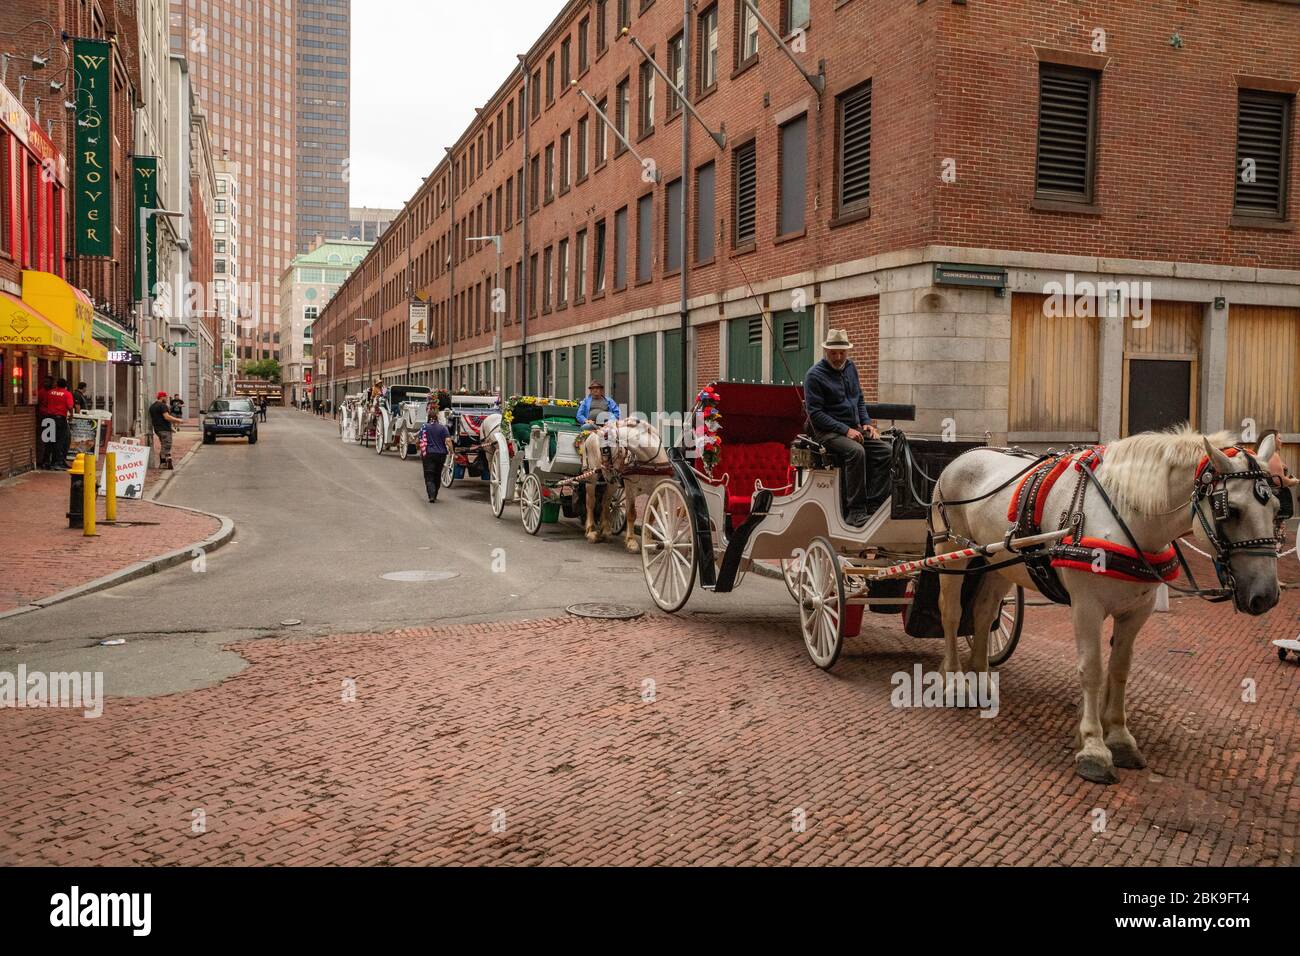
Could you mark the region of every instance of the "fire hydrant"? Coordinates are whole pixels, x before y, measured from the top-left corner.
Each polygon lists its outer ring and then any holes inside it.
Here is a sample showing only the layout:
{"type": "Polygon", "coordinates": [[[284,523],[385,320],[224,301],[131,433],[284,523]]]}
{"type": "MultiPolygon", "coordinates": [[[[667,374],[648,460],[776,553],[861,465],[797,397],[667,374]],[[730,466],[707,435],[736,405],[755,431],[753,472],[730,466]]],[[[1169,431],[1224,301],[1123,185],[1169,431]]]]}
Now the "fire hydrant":
{"type": "Polygon", "coordinates": [[[69,528],[84,528],[84,484],[85,458],[84,454],[77,454],[74,461],[68,472],[70,479],[70,491],[69,508],[67,515],[69,528]]]}

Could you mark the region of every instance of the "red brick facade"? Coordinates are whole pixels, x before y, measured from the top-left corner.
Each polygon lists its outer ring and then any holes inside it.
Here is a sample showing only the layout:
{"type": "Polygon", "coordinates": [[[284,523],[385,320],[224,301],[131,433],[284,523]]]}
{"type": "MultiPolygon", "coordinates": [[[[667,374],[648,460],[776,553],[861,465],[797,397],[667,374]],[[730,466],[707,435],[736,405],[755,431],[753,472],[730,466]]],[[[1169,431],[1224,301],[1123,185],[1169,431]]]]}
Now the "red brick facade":
{"type": "MultiPolygon", "coordinates": [[[[1300,122],[1290,125],[1290,220],[1266,229],[1232,222],[1237,88],[1250,85],[1281,90],[1300,88],[1300,8],[1265,0],[1231,0],[1186,11],[1174,25],[1159,11],[1119,2],[871,3],[866,0],[814,0],[801,61],[810,72],[825,62],[826,90],[819,96],[763,32],[756,61],[735,65],[738,2],[718,0],[718,81],[697,94],[699,21],[693,25],[689,61],[692,98],[709,127],[726,126],[725,150],[691,121],[689,284],[701,382],[717,356],[702,330],[717,317],[721,297],[727,318],[759,312],[752,299],[805,285],[813,272],[896,251],[952,246],[1290,269],[1300,268],[1300,239],[1294,229],[1300,180],[1300,122]],[[1064,212],[1033,208],[1040,60],[1089,65],[1101,70],[1094,208],[1064,212]],[[870,211],[837,217],[838,96],[869,80],[872,86],[870,211]],[[807,116],[805,229],[778,237],[781,124],[807,116]],[[756,241],[734,242],[734,150],[752,140],[757,147],[756,241]],[[707,162],[716,163],[715,254],[709,262],[696,263],[695,174],[707,162]],[[1107,53],[1093,53],[1095,27],[1107,29],[1107,53]],[[941,178],[948,159],[956,181],[941,178]]],[[[410,286],[433,304],[433,351],[415,355],[413,367],[439,370],[491,345],[491,314],[485,305],[498,261],[490,243],[465,243],[461,237],[501,232],[510,292],[504,343],[516,351],[525,330],[516,307],[520,265],[536,257],[539,268],[587,230],[586,295],[580,296],[571,260],[565,302],[546,307],[540,280],[527,309],[528,350],[641,332],[653,316],[664,330],[675,322],[680,279],[664,265],[666,186],[681,174],[680,114],[668,117],[666,84],[656,81],[654,131],[640,135],[640,54],[617,38],[616,5],[572,0],[527,56],[527,71],[539,77],[540,116],[526,121],[527,154],[520,131],[521,71],[505,82],[326,310],[317,326],[321,342],[341,344],[348,334],[381,336],[384,373],[404,372],[408,246],[414,261],[410,286]],[[609,157],[602,165],[592,153],[600,122],[563,75],[563,43],[568,37],[575,85],[615,109],[618,85],[628,79],[632,145],[663,173],[660,185],[642,180],[642,166],[608,137],[609,157]],[[538,167],[538,192],[546,190],[548,147],[560,162],[566,131],[575,150],[583,117],[588,119],[586,176],[574,161],[571,186],[555,171],[555,195],[528,204],[527,251],[517,215],[497,216],[508,196],[516,214],[519,173],[538,167]],[[654,208],[651,280],[637,282],[639,200],[649,194],[654,208]],[[627,209],[627,285],[617,289],[613,274],[614,222],[627,209]],[[608,230],[605,292],[593,291],[594,237],[602,219],[608,230]],[[584,73],[578,48],[582,19],[590,17],[590,66],[584,73]],[[608,9],[607,49],[597,50],[594,17],[608,9]],[[553,102],[547,90],[548,58],[556,54],[553,102]],[[370,330],[352,319],[378,317],[370,330]]],[[[664,1],[632,7],[631,34],[667,66],[669,40],[681,29],[680,6],[664,1]]]]}
{"type": "Polygon", "coordinates": [[[879,383],[879,296],[873,296],[828,304],[828,328],[845,329],[853,346],[853,359],[859,373],[860,383],[865,397],[869,402],[878,399],[879,383]]]}

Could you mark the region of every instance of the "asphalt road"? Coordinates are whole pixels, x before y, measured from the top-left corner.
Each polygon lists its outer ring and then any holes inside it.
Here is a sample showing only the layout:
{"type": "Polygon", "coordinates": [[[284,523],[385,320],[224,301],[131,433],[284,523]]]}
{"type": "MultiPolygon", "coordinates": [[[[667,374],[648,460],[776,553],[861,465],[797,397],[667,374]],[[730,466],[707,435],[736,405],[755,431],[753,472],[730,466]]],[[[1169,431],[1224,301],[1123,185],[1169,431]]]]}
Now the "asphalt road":
{"type": "MultiPolygon", "coordinates": [[[[575,602],[602,601],[652,609],[637,556],[624,551],[621,538],[588,546],[574,520],[544,527],[536,538],[525,533],[514,505],[497,520],[489,509],[487,482],[470,480],[443,490],[436,505],[426,501],[419,462],[339,442],[336,423],[290,409],[272,409],[255,446],[229,439],[201,449],[172,480],[159,500],[229,516],[236,524],[235,538],[196,567],[187,565],[0,623],[0,669],[19,663],[41,670],[103,670],[109,695],[151,695],[207,686],[241,670],[245,661],[223,645],[255,637],[380,632],[411,626],[551,617],[575,602]],[[384,578],[394,572],[446,572],[446,579],[411,582],[384,578]],[[126,645],[101,648],[99,640],[124,637],[126,645]]],[[[696,593],[682,614],[710,617],[732,609],[789,622],[792,640],[798,640],[797,614],[783,584],[749,574],[735,594],[696,593]]]]}

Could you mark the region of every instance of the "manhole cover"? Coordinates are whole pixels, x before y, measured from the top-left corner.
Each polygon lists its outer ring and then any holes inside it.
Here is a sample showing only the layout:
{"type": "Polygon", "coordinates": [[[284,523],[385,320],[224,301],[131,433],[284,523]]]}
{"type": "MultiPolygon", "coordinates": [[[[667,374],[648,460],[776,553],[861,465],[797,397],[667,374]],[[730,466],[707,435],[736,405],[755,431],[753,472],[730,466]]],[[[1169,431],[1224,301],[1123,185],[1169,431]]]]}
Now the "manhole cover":
{"type": "Polygon", "coordinates": [[[459,572],[445,571],[417,570],[391,571],[380,576],[384,579],[391,581],[415,583],[443,581],[459,576],[459,572]]]}
{"type": "Polygon", "coordinates": [[[627,620],[643,617],[644,611],[630,606],[606,603],[582,603],[566,607],[567,612],[576,616],[587,618],[627,620]]]}

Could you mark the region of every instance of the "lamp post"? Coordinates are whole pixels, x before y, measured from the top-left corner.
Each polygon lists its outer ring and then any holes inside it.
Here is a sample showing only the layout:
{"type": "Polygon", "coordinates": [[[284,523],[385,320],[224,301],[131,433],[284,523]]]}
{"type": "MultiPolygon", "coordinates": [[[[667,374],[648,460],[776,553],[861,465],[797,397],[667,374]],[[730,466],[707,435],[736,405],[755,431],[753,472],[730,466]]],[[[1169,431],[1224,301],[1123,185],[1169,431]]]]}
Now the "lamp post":
{"type": "MultiPolygon", "coordinates": [[[[327,391],[328,399],[331,404],[330,409],[331,419],[333,416],[333,393],[334,389],[333,376],[333,357],[331,354],[326,361],[326,370],[327,391]]],[[[323,344],[319,347],[321,351],[332,351],[336,349],[336,344],[323,344]]]]}
{"type": "Polygon", "coordinates": [[[494,367],[494,384],[498,390],[499,396],[504,402],[506,397],[503,380],[502,353],[502,309],[497,308],[496,299],[501,292],[502,266],[502,237],[497,235],[467,237],[467,241],[494,242],[497,256],[496,275],[492,299],[495,318],[494,367]]]}
{"type": "Polygon", "coordinates": [[[155,216],[175,218],[183,218],[183,213],[155,207],[143,207],[139,209],[138,230],[138,244],[140,288],[140,298],[139,302],[141,343],[145,358],[142,368],[142,381],[139,399],[139,412],[144,438],[152,456],[152,423],[146,412],[145,400],[150,388],[150,370],[151,366],[149,348],[152,341],[152,304],[148,279],[149,251],[147,247],[147,226],[149,218],[155,216]]]}

